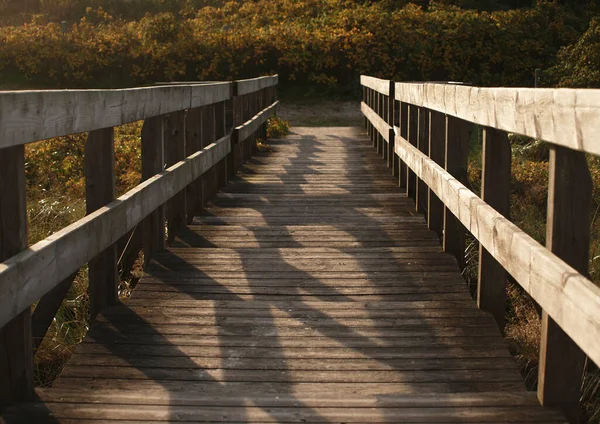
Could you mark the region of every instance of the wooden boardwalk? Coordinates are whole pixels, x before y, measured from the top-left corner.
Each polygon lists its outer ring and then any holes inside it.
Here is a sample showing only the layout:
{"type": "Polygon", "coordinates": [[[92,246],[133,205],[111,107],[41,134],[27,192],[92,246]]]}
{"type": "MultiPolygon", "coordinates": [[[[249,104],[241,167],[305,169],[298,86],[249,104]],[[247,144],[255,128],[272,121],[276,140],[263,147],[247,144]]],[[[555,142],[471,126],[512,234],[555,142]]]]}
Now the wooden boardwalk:
{"type": "Polygon", "coordinates": [[[287,139],[271,141],[272,152],[255,154],[230,185],[221,191],[201,217],[197,217],[168,250],[158,255],[128,302],[103,311],[52,389],[37,390],[38,402],[16,406],[5,416],[6,422],[72,423],[145,422],[498,422],[564,422],[556,412],[540,407],[535,394],[527,392],[493,318],[475,307],[453,257],[442,252],[437,235],[429,231],[422,216],[414,212],[414,202],[398,191],[397,182],[358,128],[297,128],[287,139]]]}

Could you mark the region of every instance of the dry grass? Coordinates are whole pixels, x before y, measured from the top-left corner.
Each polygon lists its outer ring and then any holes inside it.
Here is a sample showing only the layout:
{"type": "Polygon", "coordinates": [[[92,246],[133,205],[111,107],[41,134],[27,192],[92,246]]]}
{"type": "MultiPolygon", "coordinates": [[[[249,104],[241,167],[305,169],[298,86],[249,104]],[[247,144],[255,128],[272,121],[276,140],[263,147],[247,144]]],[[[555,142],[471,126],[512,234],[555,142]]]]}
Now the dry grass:
{"type": "MultiPolygon", "coordinates": [[[[59,230],[84,217],[86,212],[84,174],[84,151],[86,134],[78,134],[35,143],[27,146],[26,153],[26,163],[29,240],[30,245],[46,238],[59,230]]],[[[34,358],[36,386],[50,386],[60,373],[64,365],[88,331],[90,319],[88,289],[87,266],[83,266],[78,272],[34,358]]],[[[118,196],[138,184],[140,180],[140,141],[141,123],[134,123],[117,128],[115,132],[115,154],[116,190],[118,196]]],[[[124,297],[128,296],[140,275],[143,261],[140,257],[130,257],[126,255],[121,258],[119,270],[120,283],[119,287],[120,295],[124,297]]]]}
{"type": "MultiPolygon", "coordinates": [[[[83,156],[86,134],[78,134],[27,145],[26,165],[28,192],[29,243],[33,244],[48,237],[57,231],[85,216],[85,186],[83,174],[83,156]]],[[[35,355],[35,381],[37,386],[47,387],[51,385],[89,329],[89,307],[87,266],[83,266],[79,272],[35,355]]],[[[141,174],[141,121],[115,128],[115,168],[117,197],[139,183],[141,174]]],[[[139,226],[126,241],[129,248],[119,258],[119,297],[125,298],[130,296],[143,272],[143,256],[139,249],[139,226]]],[[[269,120],[268,133],[270,137],[281,137],[289,132],[289,123],[276,117],[269,120]]],[[[268,149],[267,145],[257,140],[258,149],[268,149]]]]}

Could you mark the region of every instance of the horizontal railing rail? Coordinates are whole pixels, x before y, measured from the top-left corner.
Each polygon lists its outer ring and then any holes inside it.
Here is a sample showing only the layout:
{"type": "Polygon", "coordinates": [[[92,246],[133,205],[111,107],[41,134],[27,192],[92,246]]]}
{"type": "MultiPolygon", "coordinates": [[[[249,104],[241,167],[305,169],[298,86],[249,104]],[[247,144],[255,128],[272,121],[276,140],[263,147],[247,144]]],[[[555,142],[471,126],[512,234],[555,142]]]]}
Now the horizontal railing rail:
{"type": "Polygon", "coordinates": [[[571,421],[576,420],[586,354],[595,364],[600,364],[600,288],[587,278],[589,256],[591,181],[585,153],[600,154],[600,143],[596,139],[600,126],[600,90],[481,88],[453,84],[399,83],[362,76],[363,100],[361,107],[368,133],[382,156],[389,155],[388,164],[399,178],[399,183],[415,200],[417,210],[425,213],[429,227],[440,235],[444,250],[456,256],[459,265],[464,266],[465,233],[469,232],[480,244],[477,300],[480,307],[490,312],[503,330],[506,309],[507,271],[542,309],[542,326],[538,396],[544,405],[560,406],[571,421]],[[509,207],[511,164],[511,148],[507,132],[538,138],[551,144],[547,226],[547,248],[541,245],[509,220],[509,207]],[[483,127],[482,192],[480,197],[467,188],[467,164],[470,127],[473,123],[483,127]]]}
{"type": "Polygon", "coordinates": [[[180,227],[201,211],[206,201],[234,175],[235,171],[254,151],[256,138],[266,136],[266,120],[275,114],[277,75],[249,80],[203,84],[173,84],[146,88],[118,90],[69,90],[0,92],[0,261],[0,371],[8,375],[0,384],[0,406],[30,396],[33,388],[33,371],[32,354],[49,327],[78,270],[88,263],[89,292],[92,316],[118,301],[117,259],[123,252],[116,251],[119,245],[129,246],[135,238],[147,264],[154,254],[165,247],[165,221],[170,240],[180,227]],[[86,216],[31,247],[27,245],[26,189],[24,166],[24,144],[79,132],[89,132],[85,148],[86,216]],[[142,183],[116,199],[114,192],[114,127],[144,119],[141,136],[142,150],[142,183]],[[32,317],[30,306],[38,302],[32,317]],[[134,237],[136,229],[142,237],[134,237]]]}

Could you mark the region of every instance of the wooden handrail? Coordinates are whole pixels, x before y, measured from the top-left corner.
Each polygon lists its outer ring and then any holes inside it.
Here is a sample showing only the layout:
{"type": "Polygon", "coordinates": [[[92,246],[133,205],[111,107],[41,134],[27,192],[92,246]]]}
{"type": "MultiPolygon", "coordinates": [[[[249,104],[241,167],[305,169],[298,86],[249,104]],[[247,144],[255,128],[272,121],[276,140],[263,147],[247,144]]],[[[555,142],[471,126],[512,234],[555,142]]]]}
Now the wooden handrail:
{"type": "Polygon", "coordinates": [[[275,113],[277,76],[248,80],[202,84],[176,84],[146,88],[119,90],[79,90],[0,92],[0,262],[0,329],[1,369],[11,368],[12,375],[0,382],[0,405],[29,396],[33,387],[32,334],[37,339],[33,346],[38,345],[68,289],[76,272],[89,263],[90,304],[93,316],[117,300],[117,244],[139,226],[142,234],[137,248],[143,248],[146,262],[165,246],[165,220],[171,236],[203,208],[204,203],[234,174],[236,170],[255,150],[255,138],[266,136],[266,120],[275,113]],[[27,248],[27,221],[25,213],[24,144],[35,141],[89,130],[85,154],[88,215],[36,244],[27,248]],[[118,198],[114,199],[114,157],[113,136],[114,126],[145,119],[142,131],[142,183],[118,198]],[[39,300],[38,304],[32,333],[30,306],[39,300]]]}
{"type": "Polygon", "coordinates": [[[600,155],[600,142],[596,136],[600,131],[600,122],[597,118],[600,113],[600,90],[588,89],[508,88],[487,88],[431,83],[396,83],[395,98],[398,101],[440,112],[480,125],[544,140],[551,143],[592,154],[600,155]]]}
{"type": "Polygon", "coordinates": [[[576,420],[585,356],[600,365],[600,288],[587,278],[591,188],[591,180],[583,152],[600,155],[600,143],[596,140],[600,127],[600,90],[482,88],[440,83],[399,83],[362,76],[363,100],[361,109],[366,119],[367,130],[376,145],[380,139],[394,146],[394,152],[400,162],[400,183],[422,208],[431,229],[438,230],[439,214],[435,201],[442,200],[444,208],[442,236],[444,249],[456,256],[460,264],[464,264],[464,232],[469,231],[480,243],[478,305],[493,315],[502,330],[506,305],[506,278],[508,272],[543,309],[539,386],[538,396],[543,405],[560,406],[571,421],[576,420]],[[510,221],[508,214],[510,186],[510,147],[507,131],[539,138],[551,143],[547,247],[542,246],[510,221]],[[482,196],[478,196],[465,186],[468,149],[468,125],[483,125],[484,138],[482,196]],[[393,96],[393,119],[388,119],[381,109],[381,96],[385,104],[393,96]],[[418,142],[423,136],[429,140],[429,150],[422,150],[418,142]],[[426,202],[422,203],[422,182],[430,193],[426,202]]]}

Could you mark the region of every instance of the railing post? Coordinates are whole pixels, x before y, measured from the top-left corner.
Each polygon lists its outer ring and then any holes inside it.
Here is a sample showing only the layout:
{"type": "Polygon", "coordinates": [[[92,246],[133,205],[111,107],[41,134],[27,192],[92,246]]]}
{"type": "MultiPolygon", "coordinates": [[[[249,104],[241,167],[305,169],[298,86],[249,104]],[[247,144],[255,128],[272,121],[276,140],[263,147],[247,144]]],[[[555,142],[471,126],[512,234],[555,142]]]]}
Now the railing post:
{"type": "MultiPolygon", "coordinates": [[[[244,122],[243,107],[243,100],[241,96],[238,96],[238,82],[232,82],[232,98],[233,120],[233,128],[240,126],[244,122]]],[[[233,159],[232,157],[234,169],[237,171],[242,165],[244,160],[242,146],[238,142],[235,130],[232,134],[231,146],[233,159]]]]}
{"type": "MultiPolygon", "coordinates": [[[[408,104],[408,118],[407,133],[408,137],[407,139],[410,144],[416,147],[418,142],[418,126],[419,118],[418,109],[415,105],[408,104]]],[[[411,171],[409,167],[405,167],[407,168],[407,180],[406,191],[408,196],[416,200],[417,180],[415,173],[411,171]]]]}
{"type": "MultiPolygon", "coordinates": [[[[142,158],[142,179],[146,180],[163,171],[165,162],[164,157],[164,124],[165,118],[161,116],[145,119],[142,129],[141,136],[142,158]]],[[[153,256],[158,252],[165,248],[165,206],[160,206],[146,218],[142,223],[143,237],[142,243],[144,255],[144,265],[148,266],[153,256]]]]}
{"type": "MultiPolygon", "coordinates": [[[[0,262],[7,259],[27,248],[28,242],[24,146],[17,146],[0,150],[0,262]]],[[[15,401],[25,400],[33,394],[33,364],[31,328],[31,311],[27,309],[0,329],[0,386],[0,412],[7,405],[15,401]]]]}
{"type": "MultiPolygon", "coordinates": [[[[387,122],[387,96],[380,94],[380,103],[379,107],[380,111],[379,115],[383,120],[387,122]]],[[[382,134],[379,135],[380,145],[380,153],[383,159],[387,164],[387,159],[388,147],[386,143],[385,139],[382,134]]]]}
{"type": "MultiPolygon", "coordinates": [[[[446,115],[446,128],[445,169],[455,178],[464,185],[467,181],[469,145],[469,123],[460,119],[446,115]]],[[[443,248],[445,252],[450,253],[454,255],[461,271],[465,268],[465,241],[466,229],[458,219],[450,212],[448,208],[444,207],[444,215],[443,248]]]]}
{"type": "MultiPolygon", "coordinates": [[[[214,105],[215,109],[215,141],[216,141],[225,136],[226,116],[226,106],[225,102],[221,102],[214,105]]],[[[227,177],[226,158],[224,158],[215,165],[216,179],[216,184],[215,191],[227,184],[227,177]]]]}
{"type": "MultiPolygon", "coordinates": [[[[510,196],[511,160],[512,159],[510,143],[506,132],[492,128],[484,127],[482,162],[482,187],[481,196],[484,201],[505,217],[509,217],[510,196]]],[[[493,257],[487,250],[480,245],[479,254],[479,270],[477,296],[478,306],[482,309],[491,313],[502,332],[505,324],[506,302],[506,284],[507,274],[505,270],[493,257]]]]}
{"type": "Polygon", "coordinates": [[[237,87],[236,82],[232,82],[230,86],[230,97],[227,103],[227,131],[230,131],[231,136],[230,145],[230,152],[226,158],[227,178],[229,180],[235,176],[237,168],[236,165],[236,153],[237,145],[234,144],[233,139],[236,125],[236,107],[235,96],[237,93],[237,87]]]}
{"type": "MultiPolygon", "coordinates": [[[[165,150],[165,160],[168,167],[184,159],[186,150],[185,141],[185,116],[186,112],[182,110],[177,112],[170,113],[167,119],[165,129],[165,140],[164,144],[165,150]]],[[[167,227],[168,235],[167,240],[168,244],[172,243],[177,233],[186,222],[186,201],[185,190],[182,190],[171,198],[167,203],[167,227]]]]}
{"type": "MultiPolygon", "coordinates": [[[[370,97],[370,105],[371,109],[377,113],[377,93],[374,89],[370,89],[371,96],[370,97]]],[[[375,127],[372,124],[371,129],[371,137],[373,145],[373,147],[377,149],[378,142],[377,135],[378,133],[375,127]]]]}
{"type": "MultiPolygon", "coordinates": [[[[367,95],[368,88],[366,86],[362,86],[362,102],[366,104],[368,104],[367,95]]],[[[368,126],[369,122],[365,115],[364,117],[363,115],[363,126],[364,128],[367,132],[368,134],[368,126]]]]}
{"type": "MultiPolygon", "coordinates": [[[[590,231],[590,211],[593,186],[585,154],[562,147],[552,146],[550,150],[548,204],[546,230],[546,247],[583,275],[588,276],[590,231]]],[[[538,397],[543,406],[560,407],[570,422],[578,422],[580,410],[579,401],[586,356],[577,345],[573,342],[547,313],[543,310],[538,381],[538,397]]]]}
{"type": "MultiPolygon", "coordinates": [[[[210,105],[202,107],[201,130],[201,146],[202,148],[206,147],[215,141],[215,120],[214,109],[211,104],[210,105]]],[[[215,179],[214,166],[202,176],[203,191],[203,204],[205,205],[215,192],[215,186],[216,182],[215,179]]]]}
{"type": "MultiPolygon", "coordinates": [[[[114,141],[114,131],[112,127],[90,132],[87,139],[85,149],[86,212],[89,214],[111,202],[115,199],[114,141]]],[[[118,279],[117,256],[117,247],[115,243],[89,262],[88,267],[88,272],[90,303],[90,313],[92,318],[107,306],[118,303],[118,279]]]]}
{"type": "Polygon", "coordinates": [[[387,151],[388,167],[391,169],[393,177],[394,176],[398,175],[398,158],[395,152],[395,133],[394,129],[395,121],[394,123],[395,111],[395,84],[393,81],[389,81],[389,93],[387,107],[387,112],[386,121],[390,127],[389,134],[388,153],[387,151]]]}
{"type": "MultiPolygon", "coordinates": [[[[426,109],[421,107],[417,107],[418,122],[417,131],[417,148],[426,155],[429,155],[430,142],[429,137],[429,111],[426,109]]],[[[428,197],[428,186],[416,176],[415,182],[416,186],[415,193],[415,210],[418,212],[423,212],[428,219],[429,202],[428,197]]]]}
{"type": "MultiPolygon", "coordinates": [[[[193,108],[188,110],[185,123],[186,133],[185,149],[187,157],[202,149],[200,137],[201,117],[201,112],[200,108],[193,108]]],[[[200,178],[190,184],[186,189],[186,207],[187,225],[191,224],[194,217],[200,214],[204,206],[202,202],[203,197],[202,190],[202,183],[200,178]]]]}
{"type": "MultiPolygon", "coordinates": [[[[435,111],[429,111],[429,146],[428,153],[430,158],[436,163],[441,166],[445,166],[446,123],[446,119],[443,113],[435,111]]],[[[429,228],[437,233],[440,238],[444,235],[443,234],[444,204],[432,190],[428,188],[428,215],[427,220],[429,228]]]]}
{"type": "MultiPolygon", "coordinates": [[[[406,140],[408,140],[408,119],[409,113],[408,108],[408,104],[404,102],[400,102],[398,114],[399,120],[400,136],[406,140]]],[[[407,166],[403,161],[400,161],[399,176],[399,187],[407,193],[408,191],[408,176],[410,171],[407,166]]]]}

